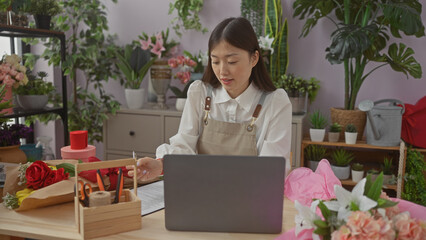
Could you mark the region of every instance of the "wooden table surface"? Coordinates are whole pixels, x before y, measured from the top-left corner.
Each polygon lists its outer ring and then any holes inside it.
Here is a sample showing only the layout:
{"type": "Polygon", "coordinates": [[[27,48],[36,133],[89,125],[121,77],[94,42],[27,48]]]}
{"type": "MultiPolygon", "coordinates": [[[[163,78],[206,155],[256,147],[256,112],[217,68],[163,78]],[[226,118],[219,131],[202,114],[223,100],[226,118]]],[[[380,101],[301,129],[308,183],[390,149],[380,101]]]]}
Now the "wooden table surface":
{"type": "MultiPolygon", "coordinates": [[[[1,203],[0,210],[0,239],[8,239],[8,236],[13,236],[40,239],[82,239],[78,232],[77,226],[75,222],[74,211],[74,202],[21,212],[17,212],[6,209],[1,203]]],[[[183,239],[187,240],[194,239],[225,239],[241,239],[252,240],[273,239],[280,235],[278,234],[255,234],[233,233],[190,232],[170,231],[165,228],[164,210],[142,217],[142,229],[99,238],[100,239],[142,239],[151,240],[172,239],[176,240],[183,239]]],[[[285,198],[284,203],[283,226],[283,233],[288,230],[294,227],[294,217],[297,213],[292,202],[285,198]]]]}

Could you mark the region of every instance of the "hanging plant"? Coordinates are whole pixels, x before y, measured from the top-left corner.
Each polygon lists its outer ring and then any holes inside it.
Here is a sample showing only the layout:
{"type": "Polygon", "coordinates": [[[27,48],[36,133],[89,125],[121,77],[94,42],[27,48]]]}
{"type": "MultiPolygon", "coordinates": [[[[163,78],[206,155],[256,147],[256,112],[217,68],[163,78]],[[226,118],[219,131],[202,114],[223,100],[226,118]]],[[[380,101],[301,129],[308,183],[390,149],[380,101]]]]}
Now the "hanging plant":
{"type": "Polygon", "coordinates": [[[180,38],[182,35],[182,30],[188,30],[192,29],[204,33],[208,32],[207,28],[203,27],[201,23],[200,24],[200,19],[198,14],[201,10],[203,6],[203,0],[176,0],[169,5],[169,10],[168,14],[171,15],[176,10],[177,16],[171,22],[176,33],[180,38]]]}

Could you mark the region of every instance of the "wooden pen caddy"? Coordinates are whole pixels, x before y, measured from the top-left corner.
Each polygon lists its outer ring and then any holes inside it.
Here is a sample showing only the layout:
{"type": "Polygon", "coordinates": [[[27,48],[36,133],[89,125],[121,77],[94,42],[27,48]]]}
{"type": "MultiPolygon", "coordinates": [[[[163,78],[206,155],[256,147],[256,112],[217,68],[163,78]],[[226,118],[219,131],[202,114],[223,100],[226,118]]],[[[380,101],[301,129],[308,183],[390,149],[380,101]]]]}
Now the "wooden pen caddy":
{"type": "MultiPolygon", "coordinates": [[[[109,205],[94,207],[84,207],[80,202],[79,198],[80,192],[78,188],[78,179],[76,176],[76,195],[74,200],[75,204],[75,217],[79,232],[83,239],[88,239],[115,234],[128,231],[140,229],[141,227],[141,201],[137,196],[137,179],[135,174],[133,178],[134,184],[134,192],[124,188],[119,203],[109,205]]],[[[77,164],[75,168],[76,173],[83,171],[126,166],[133,165],[136,169],[136,161],[133,159],[122,159],[120,160],[116,160],[77,164]]],[[[115,191],[111,191],[111,195],[115,197],[115,191]]]]}

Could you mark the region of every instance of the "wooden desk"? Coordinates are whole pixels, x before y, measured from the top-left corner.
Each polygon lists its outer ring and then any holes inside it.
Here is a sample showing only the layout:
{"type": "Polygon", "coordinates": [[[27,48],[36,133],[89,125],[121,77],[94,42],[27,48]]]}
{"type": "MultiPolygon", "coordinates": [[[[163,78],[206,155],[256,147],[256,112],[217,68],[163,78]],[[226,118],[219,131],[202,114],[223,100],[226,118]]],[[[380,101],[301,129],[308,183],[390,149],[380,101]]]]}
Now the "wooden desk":
{"type": "MultiPolygon", "coordinates": [[[[82,239],[78,232],[74,216],[74,203],[69,203],[21,212],[17,212],[6,209],[2,204],[0,207],[0,239],[9,239],[4,235],[42,239],[82,239]]],[[[179,240],[202,239],[245,239],[252,240],[273,239],[280,235],[278,234],[255,234],[233,233],[190,232],[169,231],[165,228],[164,211],[161,211],[142,217],[142,227],[140,230],[132,231],[100,238],[98,239],[144,239],[148,240],[171,239],[179,240]]],[[[283,233],[294,226],[294,217],[297,212],[294,207],[294,205],[290,200],[285,199],[284,204],[283,227],[283,233]]]]}

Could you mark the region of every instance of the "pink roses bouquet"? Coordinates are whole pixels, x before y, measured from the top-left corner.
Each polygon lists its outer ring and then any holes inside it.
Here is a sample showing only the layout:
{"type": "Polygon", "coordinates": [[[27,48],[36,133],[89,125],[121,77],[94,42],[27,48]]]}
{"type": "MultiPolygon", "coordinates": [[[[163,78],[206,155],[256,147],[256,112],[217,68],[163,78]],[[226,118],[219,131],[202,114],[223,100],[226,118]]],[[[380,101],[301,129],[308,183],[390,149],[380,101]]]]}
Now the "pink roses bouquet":
{"type": "Polygon", "coordinates": [[[26,85],[28,82],[28,78],[26,74],[26,67],[20,64],[21,60],[22,59],[18,56],[14,54],[10,55],[4,55],[1,60],[0,63],[0,84],[4,84],[9,87],[13,87],[16,88],[20,85],[26,85]]]}

